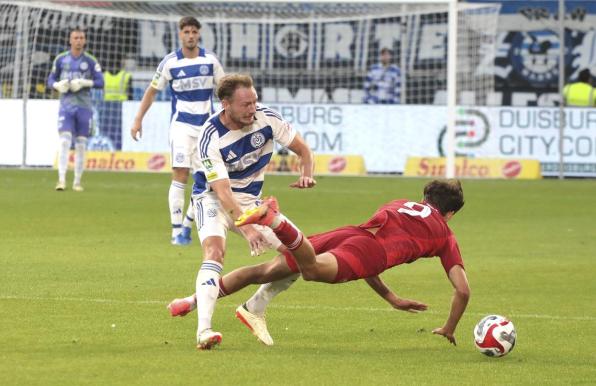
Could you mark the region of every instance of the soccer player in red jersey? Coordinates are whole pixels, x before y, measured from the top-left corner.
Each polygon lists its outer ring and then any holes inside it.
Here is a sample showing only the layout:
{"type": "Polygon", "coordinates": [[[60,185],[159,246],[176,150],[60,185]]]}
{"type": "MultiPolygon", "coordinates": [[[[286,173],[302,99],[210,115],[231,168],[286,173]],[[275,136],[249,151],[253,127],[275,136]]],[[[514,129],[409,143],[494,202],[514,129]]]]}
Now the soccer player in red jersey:
{"type": "MultiPolygon", "coordinates": [[[[456,344],[454,333],[457,325],[466,308],[470,294],[470,290],[457,242],[447,223],[464,204],[462,187],[459,181],[443,181],[435,180],[425,185],[423,201],[395,200],[384,205],[366,222],[357,226],[347,226],[305,238],[300,230],[279,212],[276,198],[268,198],[261,206],[246,212],[236,221],[236,225],[259,224],[271,227],[277,236],[291,252],[259,265],[240,268],[224,276],[222,282],[225,295],[235,292],[249,284],[274,282],[300,272],[305,280],[334,283],[363,279],[383,298],[395,308],[411,312],[425,311],[428,307],[424,304],[413,300],[400,298],[385,285],[378,275],[393,266],[413,262],[419,258],[438,256],[455,290],[448,319],[442,327],[434,329],[433,333],[444,336],[449,342],[456,344]]],[[[272,298],[268,296],[254,297],[237,309],[237,316],[264,344],[273,344],[265,324],[264,309],[272,298]]],[[[174,300],[168,307],[173,316],[185,314],[194,308],[192,297],[174,300]]]]}

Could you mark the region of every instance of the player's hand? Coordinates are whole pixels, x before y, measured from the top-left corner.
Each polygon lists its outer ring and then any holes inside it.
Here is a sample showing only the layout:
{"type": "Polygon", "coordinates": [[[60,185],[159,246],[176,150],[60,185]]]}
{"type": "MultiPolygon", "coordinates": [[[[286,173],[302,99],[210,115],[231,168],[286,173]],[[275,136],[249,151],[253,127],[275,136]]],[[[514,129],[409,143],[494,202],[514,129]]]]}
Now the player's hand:
{"type": "Polygon", "coordinates": [[[63,80],[56,82],[55,81],[52,85],[52,87],[60,93],[63,93],[61,94],[68,92],[70,88],[69,80],[67,79],[63,79],[63,80]]]}
{"type": "Polygon", "coordinates": [[[432,331],[433,334],[441,335],[443,336],[451,343],[455,346],[457,345],[456,342],[455,338],[452,332],[447,331],[444,327],[440,327],[442,328],[437,328],[432,331]]]}
{"type": "Polygon", "coordinates": [[[251,252],[251,256],[258,256],[266,251],[270,246],[268,242],[261,232],[258,231],[254,226],[250,225],[245,225],[239,228],[249,243],[249,245],[251,252]]]}
{"type": "Polygon", "coordinates": [[[415,313],[422,311],[424,311],[429,307],[425,304],[421,303],[414,300],[406,299],[399,299],[393,303],[392,302],[392,306],[396,309],[408,312],[415,313]]]}
{"type": "Polygon", "coordinates": [[[303,189],[306,188],[311,188],[315,186],[316,185],[316,181],[314,178],[305,176],[301,176],[297,181],[289,185],[290,187],[295,188],[303,189]]]}
{"type": "Polygon", "coordinates": [[[93,85],[93,81],[86,79],[74,79],[70,81],[70,91],[73,92],[77,92],[81,89],[85,87],[90,87],[93,85]]]}
{"type": "Polygon", "coordinates": [[[133,139],[133,140],[138,141],[142,136],[142,126],[141,122],[136,119],[135,119],[131,128],[131,135],[133,139]]]}

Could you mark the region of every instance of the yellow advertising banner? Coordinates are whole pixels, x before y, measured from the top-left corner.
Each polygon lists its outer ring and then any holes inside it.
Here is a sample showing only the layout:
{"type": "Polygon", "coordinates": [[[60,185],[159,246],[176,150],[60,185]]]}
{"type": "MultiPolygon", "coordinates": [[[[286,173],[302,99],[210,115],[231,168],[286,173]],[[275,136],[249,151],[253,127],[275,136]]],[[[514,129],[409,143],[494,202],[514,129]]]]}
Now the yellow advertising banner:
{"type": "MultiPolygon", "coordinates": [[[[362,156],[354,155],[335,155],[315,154],[315,175],[366,175],[366,170],[364,160],[362,156]]],[[[274,154],[267,168],[267,172],[291,172],[298,173],[300,164],[296,155],[285,155],[274,154]]]]}
{"type": "MultiPolygon", "coordinates": [[[[519,159],[466,158],[456,158],[455,175],[459,178],[478,178],[501,179],[538,179],[542,178],[540,164],[539,160],[519,159]]],[[[440,157],[408,157],[404,173],[404,176],[421,177],[442,177],[445,175],[446,163],[446,158],[440,157]]]]}
{"type": "MultiPolygon", "coordinates": [[[[167,172],[171,171],[169,153],[127,152],[112,152],[90,151],[86,153],[85,170],[120,171],[143,172],[167,172]]],[[[320,175],[326,174],[347,175],[366,175],[366,170],[363,157],[355,155],[323,155],[317,154],[315,158],[315,174],[320,175]]],[[[275,153],[267,167],[267,172],[299,172],[299,164],[297,156],[293,155],[283,156],[275,153]]],[[[68,167],[72,169],[74,165],[74,151],[70,151],[68,167]]],[[[57,168],[57,158],[54,163],[54,168],[57,168]]]]}
{"type": "MultiPolygon", "coordinates": [[[[85,166],[85,170],[118,171],[145,172],[169,172],[170,168],[169,153],[129,152],[112,152],[90,151],[86,153],[85,166]]],[[[74,166],[74,151],[70,151],[68,166],[71,170],[74,166]]],[[[54,168],[57,168],[57,158],[54,163],[54,168]]]]}

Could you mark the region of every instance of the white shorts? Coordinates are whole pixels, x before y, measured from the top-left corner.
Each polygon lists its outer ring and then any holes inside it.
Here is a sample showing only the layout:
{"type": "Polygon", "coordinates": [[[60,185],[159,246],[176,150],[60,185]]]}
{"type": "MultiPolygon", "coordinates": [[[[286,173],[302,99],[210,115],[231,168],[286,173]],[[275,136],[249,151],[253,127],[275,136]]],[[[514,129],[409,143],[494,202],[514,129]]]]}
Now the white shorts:
{"type": "MultiPolygon", "coordinates": [[[[201,244],[207,237],[215,236],[219,236],[225,239],[229,230],[233,231],[243,237],[227,213],[225,213],[221,205],[214,192],[211,192],[198,195],[193,195],[193,200],[195,212],[195,219],[201,244]]],[[[259,199],[254,196],[247,194],[233,194],[235,198],[243,211],[256,207],[261,203],[259,199]]],[[[278,249],[282,244],[281,242],[270,228],[259,225],[254,226],[262,233],[272,249],[278,249]]]]}
{"type": "Polygon", "coordinates": [[[194,126],[175,121],[171,123],[169,135],[171,168],[191,168],[191,162],[192,156],[196,149],[197,145],[197,137],[190,135],[194,126]]]}

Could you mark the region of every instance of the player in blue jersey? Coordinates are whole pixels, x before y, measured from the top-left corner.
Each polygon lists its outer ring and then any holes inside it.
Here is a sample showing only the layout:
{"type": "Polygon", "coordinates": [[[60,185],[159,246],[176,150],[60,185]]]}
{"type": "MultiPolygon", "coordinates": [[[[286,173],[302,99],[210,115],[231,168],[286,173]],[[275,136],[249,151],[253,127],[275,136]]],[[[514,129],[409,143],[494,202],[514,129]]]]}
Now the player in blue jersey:
{"type": "Polygon", "coordinates": [[[382,48],[380,54],[380,62],[370,67],[364,85],[364,90],[365,94],[363,99],[363,103],[374,104],[399,104],[401,97],[401,72],[399,67],[391,63],[392,59],[392,51],[388,48],[382,48]]]}
{"type": "MultiPolygon", "coordinates": [[[[217,95],[222,102],[223,109],[210,117],[201,129],[198,139],[197,151],[193,159],[195,167],[193,192],[198,228],[203,251],[203,261],[196,279],[196,292],[198,320],[197,343],[199,349],[208,349],[221,342],[221,334],[212,330],[211,320],[220,288],[220,276],[223,266],[227,231],[231,230],[244,236],[249,244],[252,254],[259,254],[267,248],[275,248],[281,252],[286,249],[270,229],[256,224],[237,229],[232,220],[239,217],[243,211],[258,205],[263,185],[265,170],[272,156],[274,141],[296,153],[302,164],[300,178],[289,186],[297,188],[312,188],[316,183],[313,177],[314,164],[312,152],[298,133],[275,111],[257,103],[257,94],[250,76],[238,74],[224,76],[218,87],[217,95]]],[[[292,275],[276,285],[288,285],[296,279],[298,275],[292,275]]]]}
{"type": "Polygon", "coordinates": [[[183,17],[179,22],[179,37],[182,43],[181,48],[165,56],[159,65],[151,83],[145,92],[131,130],[131,134],[134,140],[138,140],[142,134],[142,119],[152,104],[157,93],[169,85],[172,93],[172,108],[169,137],[171,154],[172,178],[168,198],[172,228],[171,241],[173,245],[188,245],[191,240],[191,231],[194,214],[192,203],[190,203],[184,216],[185,190],[191,166],[191,156],[196,148],[196,140],[200,127],[213,112],[212,97],[214,88],[224,75],[223,68],[215,56],[198,47],[201,24],[193,17],[183,17]]]}
{"type": "Polygon", "coordinates": [[[55,190],[60,191],[66,190],[66,175],[69,152],[74,136],[75,161],[73,190],[79,192],[83,191],[81,180],[84,168],[85,151],[92,126],[92,119],[93,115],[90,88],[103,88],[104,82],[102,71],[97,59],[84,50],[86,39],[85,32],[79,29],[73,29],[70,34],[69,40],[70,50],[62,52],[55,58],[47,84],[60,93],[60,103],[58,123],[59,138],[58,167],[59,178],[55,190]]]}

